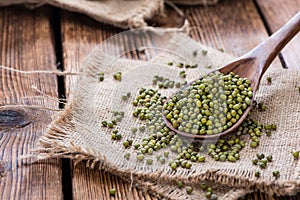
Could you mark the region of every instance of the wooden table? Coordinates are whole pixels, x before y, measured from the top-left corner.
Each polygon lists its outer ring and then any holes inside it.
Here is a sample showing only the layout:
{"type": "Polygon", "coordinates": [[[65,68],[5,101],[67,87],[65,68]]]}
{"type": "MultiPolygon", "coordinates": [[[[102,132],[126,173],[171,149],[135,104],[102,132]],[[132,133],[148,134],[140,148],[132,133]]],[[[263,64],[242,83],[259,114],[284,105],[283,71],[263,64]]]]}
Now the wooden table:
{"type": "MultiPolygon", "coordinates": [[[[114,175],[85,168],[84,164],[75,165],[71,161],[63,159],[53,159],[27,166],[27,161],[19,158],[24,155],[29,154],[36,144],[39,137],[46,129],[56,111],[46,111],[38,109],[8,107],[0,112],[0,175],[0,199],[109,199],[108,190],[115,187],[119,192],[114,199],[157,199],[135,188],[131,190],[129,184],[114,175]]],[[[21,6],[0,8],[0,49],[0,64],[22,70],[49,70],[62,69],[72,71],[77,71],[86,55],[99,43],[109,37],[122,31],[114,27],[97,22],[85,16],[45,6],[31,11],[21,6]]],[[[265,39],[282,25],[300,9],[300,0],[222,0],[216,7],[181,7],[192,25],[199,27],[192,35],[194,39],[212,47],[222,48],[227,52],[237,56],[246,52],[265,39]]],[[[40,95],[40,91],[51,97],[68,98],[74,87],[75,77],[57,77],[53,75],[37,74],[27,75],[0,69],[0,106],[15,104],[37,105],[56,109],[63,106],[51,98],[32,98],[40,95]]],[[[300,69],[300,35],[298,35],[282,52],[276,61],[277,65],[290,69],[300,69]]],[[[273,197],[267,194],[253,193],[246,196],[247,199],[300,199],[300,194],[292,197],[273,197]]]]}

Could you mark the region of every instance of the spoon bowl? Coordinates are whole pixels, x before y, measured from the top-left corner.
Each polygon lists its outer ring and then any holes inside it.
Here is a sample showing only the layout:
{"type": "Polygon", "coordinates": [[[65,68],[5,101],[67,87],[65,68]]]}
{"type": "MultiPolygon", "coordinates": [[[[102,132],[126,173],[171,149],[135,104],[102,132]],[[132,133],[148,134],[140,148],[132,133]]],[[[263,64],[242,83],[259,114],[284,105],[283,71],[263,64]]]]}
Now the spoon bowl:
{"type": "MultiPolygon", "coordinates": [[[[171,123],[167,120],[163,111],[162,113],[163,119],[166,124],[171,130],[180,135],[188,138],[199,139],[214,139],[226,136],[234,132],[241,124],[247,116],[251,109],[252,104],[260,82],[261,78],[272,62],[279,53],[285,46],[300,30],[300,12],[298,12],[293,18],[265,41],[260,44],[247,53],[230,63],[216,70],[224,74],[229,74],[231,71],[238,75],[242,78],[246,78],[250,80],[250,85],[253,92],[253,96],[251,100],[251,104],[244,111],[237,122],[235,123],[229,128],[222,132],[216,134],[210,135],[197,135],[180,131],[173,127],[171,123]]],[[[167,99],[165,103],[167,103],[172,97],[172,96],[167,99]]]]}

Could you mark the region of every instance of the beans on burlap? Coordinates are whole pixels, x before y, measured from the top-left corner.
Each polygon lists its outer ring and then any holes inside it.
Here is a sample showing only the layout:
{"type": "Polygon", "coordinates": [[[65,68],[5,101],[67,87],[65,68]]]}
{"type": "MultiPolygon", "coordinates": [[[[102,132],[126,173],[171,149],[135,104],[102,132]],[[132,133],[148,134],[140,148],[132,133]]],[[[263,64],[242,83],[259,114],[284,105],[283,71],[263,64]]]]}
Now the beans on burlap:
{"type": "MultiPolygon", "coordinates": [[[[125,149],[122,142],[131,137],[135,143],[141,142],[143,138],[147,136],[147,132],[132,133],[130,128],[146,125],[132,116],[133,107],[131,102],[141,87],[153,88],[152,79],[156,74],[175,80],[181,79],[178,75],[181,70],[175,66],[167,66],[168,62],[198,63],[198,68],[186,70],[187,80],[189,82],[230,61],[233,57],[219,51],[208,48],[196,42],[182,33],[166,32],[159,30],[140,30],[128,31],[107,40],[93,50],[82,65],[81,74],[86,74],[78,78],[76,87],[70,100],[66,107],[51,124],[48,131],[41,137],[38,158],[42,159],[56,157],[63,157],[70,158],[77,162],[85,161],[88,167],[106,170],[140,185],[152,191],[171,199],[186,199],[201,198],[205,193],[199,190],[199,183],[210,181],[219,187],[218,193],[225,198],[234,199],[254,189],[271,194],[288,195],[296,193],[300,185],[300,162],[294,159],[291,152],[299,148],[300,138],[299,130],[300,112],[299,96],[300,72],[292,71],[274,67],[268,69],[266,76],[272,76],[272,84],[267,83],[266,78],[263,77],[256,99],[259,102],[264,102],[268,109],[264,112],[253,112],[252,117],[266,124],[276,123],[278,127],[271,137],[261,136],[260,145],[256,148],[251,148],[249,137],[245,148],[240,151],[240,160],[234,163],[213,161],[208,155],[205,163],[193,163],[190,170],[179,168],[175,171],[170,168],[167,163],[162,164],[156,160],[157,156],[162,154],[163,150],[155,151],[150,157],[154,158],[152,166],[136,159],[137,152],[132,148],[125,149]],[[121,141],[111,140],[111,130],[102,126],[100,121],[112,119],[113,111],[125,111],[125,118],[116,126],[123,136],[121,141]],[[264,171],[251,163],[257,152],[273,155],[273,160],[264,171]],[[194,187],[198,191],[189,196],[184,190],[176,189],[176,184],[179,180],[194,187]],[[136,49],[141,52],[140,56],[149,61],[126,59],[126,54],[130,54],[136,49]],[[122,72],[122,82],[114,80],[113,75],[118,71],[122,72]],[[131,98],[127,102],[122,100],[122,95],[131,92],[131,98]],[[103,82],[99,82],[97,74],[104,71],[105,77],[103,82]],[[129,42],[126,46],[118,43],[118,36],[129,42]],[[271,175],[274,170],[280,170],[280,176],[276,179],[271,175]],[[256,170],[261,170],[261,177],[257,178],[254,174],[256,170]],[[131,156],[129,160],[123,157],[125,152],[129,152],[131,156]],[[196,50],[200,52],[207,50],[207,54],[192,54],[196,50]],[[213,68],[203,67],[209,65],[213,68]]],[[[169,96],[179,89],[161,89],[162,95],[169,96]]],[[[170,159],[174,159],[177,154],[170,153],[170,159]]]]}

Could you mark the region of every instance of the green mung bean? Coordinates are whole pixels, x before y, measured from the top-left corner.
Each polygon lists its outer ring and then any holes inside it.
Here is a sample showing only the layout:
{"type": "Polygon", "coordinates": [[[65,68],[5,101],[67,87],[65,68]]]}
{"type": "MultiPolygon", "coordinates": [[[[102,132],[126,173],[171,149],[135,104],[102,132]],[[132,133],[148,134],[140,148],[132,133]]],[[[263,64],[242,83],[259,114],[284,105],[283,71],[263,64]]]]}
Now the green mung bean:
{"type": "Polygon", "coordinates": [[[137,131],[137,128],[133,127],[132,129],[131,127],[131,132],[134,133],[138,132],[137,131]]]}
{"type": "Polygon", "coordinates": [[[259,160],[257,159],[253,159],[252,162],[254,165],[257,165],[259,160]]]}
{"type": "Polygon", "coordinates": [[[295,159],[298,159],[299,157],[299,151],[293,151],[292,154],[295,159]]]}
{"type": "Polygon", "coordinates": [[[213,191],[212,187],[208,187],[207,190],[207,192],[213,192],[213,191]]]}
{"type": "Polygon", "coordinates": [[[121,72],[117,72],[117,73],[113,75],[113,78],[118,81],[121,81],[122,79],[122,73],[121,72]]]}
{"type": "Polygon", "coordinates": [[[277,125],[275,124],[271,124],[271,130],[277,130],[277,125]]]}
{"type": "Polygon", "coordinates": [[[178,188],[182,188],[184,185],[182,181],[177,181],[177,186],[178,188]]]}
{"type": "Polygon", "coordinates": [[[205,194],[206,198],[210,199],[212,195],[212,192],[209,191],[205,194]]]}
{"type": "Polygon", "coordinates": [[[173,64],[173,62],[168,62],[167,64],[170,66],[174,65],[173,64]]]}
{"type": "Polygon", "coordinates": [[[116,189],[110,189],[109,191],[109,195],[114,196],[115,196],[116,192],[116,189]]]}
{"type": "Polygon", "coordinates": [[[151,159],[147,159],[147,164],[151,165],[152,163],[153,165],[153,160],[151,159]]]}
{"type": "Polygon", "coordinates": [[[263,162],[259,162],[258,164],[261,169],[265,169],[267,165],[267,164],[263,162]]]}
{"type": "Polygon", "coordinates": [[[255,177],[260,177],[260,172],[258,171],[255,172],[255,177]]]}
{"type": "Polygon", "coordinates": [[[202,55],[205,55],[209,52],[207,50],[203,49],[202,51],[202,55]]]}
{"type": "Polygon", "coordinates": [[[201,182],[200,187],[202,190],[206,190],[208,186],[207,185],[206,183],[202,183],[201,182]]]}
{"type": "Polygon", "coordinates": [[[144,155],[142,154],[138,154],[137,156],[137,160],[141,161],[144,160],[144,155]]]}
{"type": "Polygon", "coordinates": [[[193,187],[189,186],[186,187],[186,191],[189,195],[190,194],[193,192],[193,187]]]}
{"type": "Polygon", "coordinates": [[[272,155],[268,155],[266,158],[268,162],[272,162],[273,160],[273,159],[272,155]]]}
{"type": "Polygon", "coordinates": [[[273,171],[272,173],[275,178],[278,178],[280,176],[280,172],[278,171],[273,171]]]}
{"type": "Polygon", "coordinates": [[[182,63],[178,63],[177,66],[179,68],[183,68],[184,64],[182,63]]]}
{"type": "Polygon", "coordinates": [[[181,71],[179,74],[181,78],[186,78],[186,72],[185,71],[181,71]]]}
{"type": "Polygon", "coordinates": [[[124,156],[125,159],[129,160],[130,157],[130,153],[125,153],[124,156]]]}
{"type": "Polygon", "coordinates": [[[99,76],[99,80],[100,82],[104,81],[104,72],[101,72],[97,75],[99,76]]]}
{"type": "Polygon", "coordinates": [[[198,51],[196,49],[195,51],[194,49],[193,54],[194,57],[197,56],[198,51]]]}
{"type": "Polygon", "coordinates": [[[260,158],[260,160],[264,158],[266,156],[262,153],[257,153],[257,155],[256,155],[259,160],[260,158]]]}
{"type": "Polygon", "coordinates": [[[101,122],[103,127],[107,127],[108,123],[107,121],[103,121],[101,122]]]}
{"type": "Polygon", "coordinates": [[[171,163],[170,167],[172,168],[170,169],[176,170],[177,169],[177,165],[174,161],[173,163],[171,163]]]}
{"type": "Polygon", "coordinates": [[[224,49],[221,47],[220,47],[217,49],[221,52],[224,52],[224,49]]]}

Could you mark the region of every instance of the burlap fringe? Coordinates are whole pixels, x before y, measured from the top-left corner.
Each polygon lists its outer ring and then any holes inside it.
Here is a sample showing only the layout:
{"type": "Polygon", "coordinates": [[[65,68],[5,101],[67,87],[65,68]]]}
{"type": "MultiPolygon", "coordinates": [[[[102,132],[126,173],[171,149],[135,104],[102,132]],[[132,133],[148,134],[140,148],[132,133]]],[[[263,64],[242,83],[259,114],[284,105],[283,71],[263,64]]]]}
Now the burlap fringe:
{"type": "Polygon", "coordinates": [[[85,148],[85,149],[77,147],[72,144],[67,148],[58,144],[56,141],[65,139],[69,135],[65,131],[56,126],[57,123],[54,121],[51,126],[54,127],[55,131],[50,130],[40,141],[43,147],[36,150],[38,154],[38,159],[59,158],[68,158],[73,160],[77,163],[84,161],[86,162],[86,167],[94,169],[96,165],[98,169],[107,171],[121,177],[133,177],[136,179],[142,180],[147,182],[157,180],[170,184],[174,184],[174,180],[179,180],[185,182],[189,182],[190,184],[195,186],[204,181],[211,181],[226,186],[235,188],[239,185],[239,190],[233,191],[228,195],[228,199],[239,197],[239,195],[245,195],[247,192],[255,189],[273,195],[273,194],[281,196],[290,195],[295,195],[300,187],[300,180],[296,181],[284,181],[276,182],[278,181],[270,182],[260,181],[256,180],[255,182],[249,179],[241,179],[240,177],[230,174],[230,172],[226,173],[221,173],[217,170],[213,170],[200,174],[193,174],[193,172],[188,172],[184,175],[174,174],[172,170],[166,171],[159,171],[151,173],[152,174],[142,172],[138,169],[134,169],[130,172],[127,170],[123,170],[115,166],[111,163],[102,155],[92,149],[85,148]]]}

